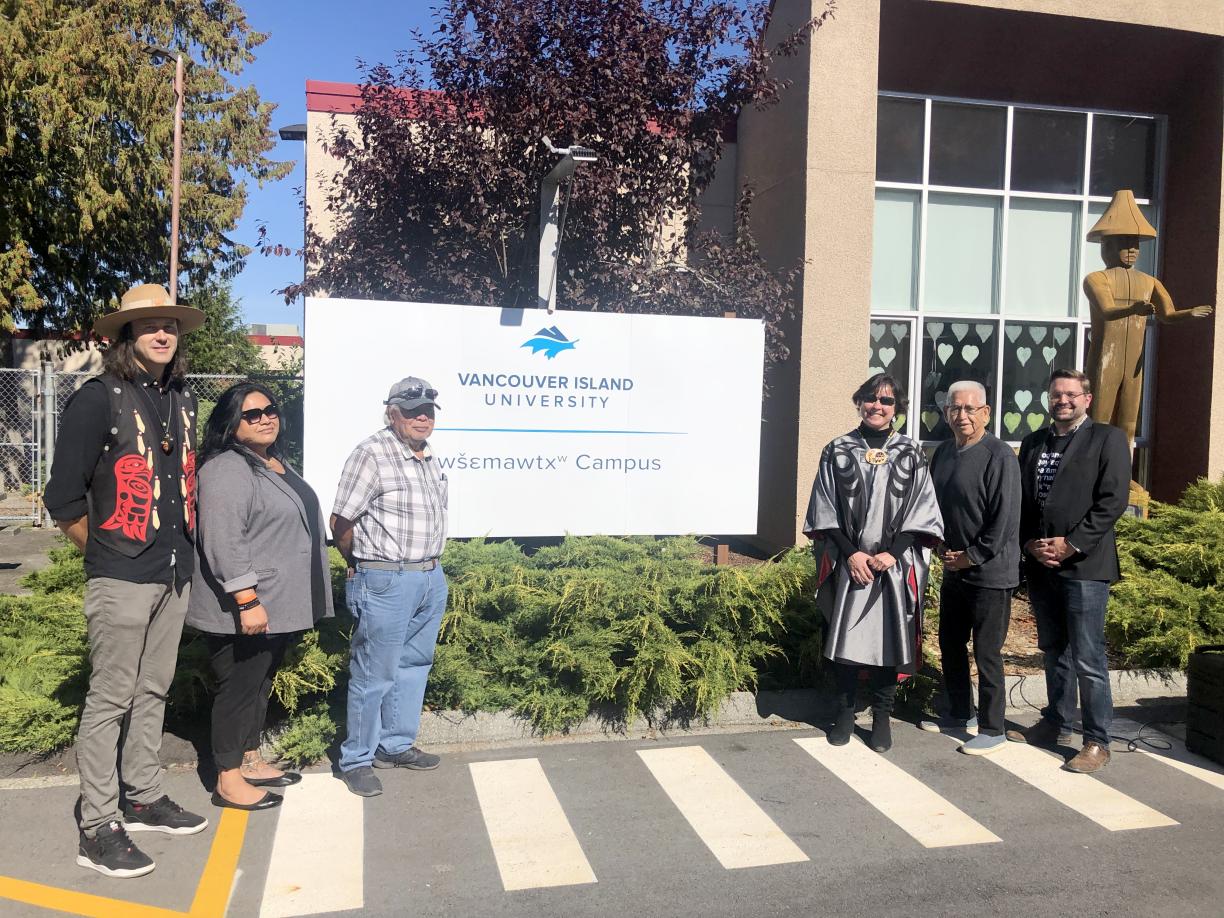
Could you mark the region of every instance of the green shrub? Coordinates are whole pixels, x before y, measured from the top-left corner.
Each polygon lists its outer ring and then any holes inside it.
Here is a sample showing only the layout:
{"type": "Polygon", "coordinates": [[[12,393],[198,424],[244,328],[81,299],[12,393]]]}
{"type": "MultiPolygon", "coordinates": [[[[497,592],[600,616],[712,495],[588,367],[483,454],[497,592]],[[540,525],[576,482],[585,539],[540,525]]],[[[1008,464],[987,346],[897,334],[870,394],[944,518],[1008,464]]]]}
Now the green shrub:
{"type": "Polygon", "coordinates": [[[69,743],[75,733],[78,711],[87,688],[88,670],[88,652],[80,597],[63,591],[48,595],[26,597],[0,596],[0,749],[44,754],[69,743]]]}
{"type": "MultiPolygon", "coordinates": [[[[70,544],[50,550],[50,566],[26,576],[22,582],[34,592],[28,597],[0,596],[0,751],[46,754],[73,741],[89,678],[88,643],[83,608],[85,578],[82,555],[70,544]]],[[[323,624],[318,631],[308,633],[298,647],[289,653],[274,683],[274,694],[286,713],[292,714],[303,701],[313,702],[334,689],[346,669],[349,619],[341,606],[337,619],[323,624]]],[[[183,722],[208,716],[213,684],[205,638],[189,629],[184,632],[168,700],[168,716],[183,722]]],[[[343,585],[343,564],[333,551],[333,578],[339,563],[339,583],[343,585]]]]}
{"type": "Polygon", "coordinates": [[[291,715],[284,727],[277,735],[273,743],[273,748],[278,758],[298,767],[308,765],[323,759],[337,734],[337,726],[330,713],[326,701],[319,701],[309,708],[291,715]]]}
{"type": "MultiPolygon", "coordinates": [[[[809,552],[795,549],[766,564],[720,568],[704,562],[708,550],[693,538],[590,538],[570,538],[529,555],[511,542],[451,542],[444,558],[451,591],[426,702],[431,707],[515,711],[544,733],[565,730],[596,710],[618,721],[663,708],[670,716],[702,718],[714,712],[728,693],[762,683],[778,689],[812,682],[819,668],[820,640],[811,594],[815,570],[809,552]]],[[[87,642],[81,608],[84,580],[79,552],[56,548],[49,567],[26,579],[34,596],[0,600],[0,749],[45,753],[71,740],[88,678],[87,642]]],[[[318,758],[337,734],[333,713],[343,711],[351,620],[343,606],[345,565],[333,549],[331,568],[338,615],[307,635],[288,655],[274,682],[274,697],[288,722],[276,744],[280,753],[296,763],[318,758]]],[[[212,681],[204,639],[188,631],[184,636],[168,704],[177,719],[206,717],[212,681]]]]}
{"type": "Polygon", "coordinates": [[[37,595],[44,595],[56,593],[73,593],[82,595],[86,584],[83,555],[72,545],[65,544],[49,550],[50,565],[44,569],[32,572],[23,577],[21,583],[37,595]]]}
{"type": "Polygon", "coordinates": [[[1224,480],[1213,483],[1203,478],[1188,488],[1176,506],[1152,501],[1147,521],[1125,516],[1118,524],[1119,553],[1123,578],[1113,589],[1106,620],[1107,638],[1112,649],[1128,666],[1183,670],[1193,649],[1203,644],[1224,642],[1224,480]]]}
{"type": "Polygon", "coordinates": [[[622,720],[663,706],[686,716],[704,717],[714,712],[729,692],[757,687],[762,667],[781,661],[769,671],[771,684],[790,682],[819,655],[809,598],[815,568],[808,551],[791,551],[772,563],[743,567],[714,567],[704,561],[707,550],[691,537],[670,539],[591,537],[570,538],[528,556],[511,542],[452,542],[443,560],[452,590],[426,700],[434,706],[468,710],[512,710],[529,719],[540,733],[563,731],[606,703],[622,720]],[[787,635],[787,624],[804,624],[798,635],[787,635]]]}

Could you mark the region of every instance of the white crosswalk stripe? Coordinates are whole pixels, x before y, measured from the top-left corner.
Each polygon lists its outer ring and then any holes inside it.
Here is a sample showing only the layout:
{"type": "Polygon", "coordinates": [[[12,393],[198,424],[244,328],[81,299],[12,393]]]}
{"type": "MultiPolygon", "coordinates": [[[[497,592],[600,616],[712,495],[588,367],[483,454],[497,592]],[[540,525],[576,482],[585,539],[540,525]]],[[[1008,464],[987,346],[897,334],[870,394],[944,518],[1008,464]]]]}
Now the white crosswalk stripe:
{"type": "Polygon", "coordinates": [[[469,767],[480,807],[503,885],[506,891],[594,883],[596,877],[538,759],[519,759],[470,763],[469,767]]]}
{"type": "MultiPolygon", "coordinates": [[[[286,805],[279,811],[259,917],[275,918],[364,908],[363,801],[329,774],[309,774],[300,786],[288,789],[286,805]]],[[[776,823],[755,797],[772,779],[752,772],[735,780],[702,745],[638,749],[636,755],[677,811],[651,809],[663,834],[694,832],[723,868],[736,869],[806,862],[810,857],[776,823]]],[[[537,757],[469,763],[477,805],[504,890],[512,891],[597,883],[596,874],[544,769],[537,757]]],[[[926,849],[1001,843],[1004,839],[981,823],[923,782],[929,758],[915,768],[909,756],[876,754],[855,737],[847,746],[832,747],[822,735],[792,739],[815,762],[801,779],[819,788],[819,769],[827,771],[926,849]]],[[[1064,772],[1061,757],[1029,745],[1009,743],[986,759],[1063,806],[1111,832],[1177,826],[1177,821],[1093,776],[1064,772]]],[[[1172,740],[1173,749],[1126,758],[1138,769],[1151,760],[1224,791],[1224,768],[1187,751],[1180,741],[1172,740]]],[[[977,759],[953,754],[951,761],[964,768],[973,799],[981,799],[982,782],[1001,785],[977,759]]],[[[1008,810],[1025,806],[1026,788],[1010,785],[1012,792],[992,794],[990,814],[1010,826],[1008,810]]],[[[611,801],[633,794],[638,785],[630,780],[604,796],[611,801]]],[[[570,784],[561,787],[568,798],[583,788],[570,784]]],[[[809,818],[821,820],[818,801],[809,818]]],[[[1027,839],[1007,837],[1006,842],[1024,845],[1027,839]]],[[[593,764],[591,780],[599,780],[599,766],[593,764]]]]}
{"type": "Polygon", "coordinates": [[[957,807],[883,756],[873,751],[856,739],[843,746],[832,746],[824,737],[795,739],[798,745],[884,815],[927,848],[996,843],[1001,839],[957,807]]]}
{"type": "Polygon", "coordinates": [[[1151,759],[1167,765],[1221,790],[1224,790],[1224,768],[1208,759],[1188,751],[1183,742],[1172,737],[1160,737],[1169,742],[1171,748],[1167,750],[1148,750],[1140,748],[1136,750],[1151,759]]]}
{"type": "Polygon", "coordinates": [[[807,857],[734,780],[701,746],[638,750],[639,755],[662,788],[723,867],[729,869],[806,861],[807,857]]]}
{"type": "Polygon", "coordinates": [[[345,785],[329,773],[305,774],[300,785],[286,789],[286,801],[277,814],[276,832],[260,910],[260,918],[285,918],[362,908],[364,904],[364,834],[363,799],[350,793],[345,785]]]}
{"type": "Polygon", "coordinates": [[[987,757],[989,761],[1002,768],[1066,806],[1111,831],[1139,829],[1179,825],[1177,821],[1090,776],[1063,771],[1061,758],[1035,747],[1019,743],[1008,743],[987,757]]]}

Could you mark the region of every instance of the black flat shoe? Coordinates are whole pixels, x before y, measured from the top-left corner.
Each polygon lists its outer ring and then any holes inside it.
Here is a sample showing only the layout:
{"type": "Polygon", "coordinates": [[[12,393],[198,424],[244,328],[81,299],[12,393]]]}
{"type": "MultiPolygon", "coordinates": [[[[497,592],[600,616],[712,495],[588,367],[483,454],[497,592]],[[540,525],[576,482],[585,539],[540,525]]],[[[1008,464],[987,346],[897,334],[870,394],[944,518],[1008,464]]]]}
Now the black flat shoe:
{"type": "Polygon", "coordinates": [[[285,787],[295,785],[301,782],[302,778],[301,774],[294,772],[288,771],[277,777],[257,779],[255,778],[245,778],[246,782],[252,786],[259,787],[285,787]]]}
{"type": "Polygon", "coordinates": [[[267,791],[262,799],[253,804],[241,804],[227,800],[214,790],[211,800],[214,806],[225,808],[229,808],[246,811],[255,811],[266,810],[278,807],[283,803],[283,797],[267,791]]]}

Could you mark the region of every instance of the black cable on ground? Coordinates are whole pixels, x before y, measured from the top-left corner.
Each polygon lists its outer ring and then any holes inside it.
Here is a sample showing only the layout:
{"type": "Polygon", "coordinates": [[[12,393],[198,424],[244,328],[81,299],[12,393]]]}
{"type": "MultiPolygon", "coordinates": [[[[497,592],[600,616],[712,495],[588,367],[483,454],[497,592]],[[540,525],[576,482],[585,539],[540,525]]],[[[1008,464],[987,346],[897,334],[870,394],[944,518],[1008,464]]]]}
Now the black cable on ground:
{"type": "MultiPolygon", "coordinates": [[[[1145,737],[1144,732],[1158,725],[1170,726],[1185,723],[1185,720],[1152,720],[1142,724],[1133,736],[1110,734],[1110,740],[1125,744],[1125,752],[1136,752],[1141,745],[1160,751],[1170,751],[1174,748],[1170,740],[1159,737],[1145,737]]],[[[1021,674],[1018,681],[1008,689],[1008,707],[1015,708],[1019,706],[1014,703],[1014,695],[1018,693],[1024,705],[1040,712],[1041,708],[1027,699],[1024,693],[1024,684],[1029,676],[1021,674]]],[[[1083,735],[1083,731],[1072,726],[1072,732],[1083,735]]]]}

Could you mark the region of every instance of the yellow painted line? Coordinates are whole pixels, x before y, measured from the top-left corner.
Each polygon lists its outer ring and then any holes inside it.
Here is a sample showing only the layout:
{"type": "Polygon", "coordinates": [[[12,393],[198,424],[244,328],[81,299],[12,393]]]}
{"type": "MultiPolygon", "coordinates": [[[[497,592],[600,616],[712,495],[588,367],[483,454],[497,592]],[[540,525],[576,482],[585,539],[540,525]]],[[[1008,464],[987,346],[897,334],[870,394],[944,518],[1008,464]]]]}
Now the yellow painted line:
{"type": "Polygon", "coordinates": [[[207,863],[188,914],[194,918],[224,918],[227,908],[248,822],[249,812],[226,808],[222,812],[207,863]]]}
{"type": "Polygon", "coordinates": [[[190,911],[184,912],[106,897],[0,876],[0,898],[91,918],[224,918],[235,873],[244,838],[248,813],[228,809],[223,811],[190,911]]]}
{"type": "Polygon", "coordinates": [[[469,763],[479,803],[504,888],[508,891],[515,890],[594,883],[596,877],[538,760],[537,758],[469,763]]]}
{"type": "Polygon", "coordinates": [[[1188,751],[1182,742],[1172,737],[1161,737],[1169,742],[1173,748],[1169,750],[1154,750],[1136,749],[1142,754],[1194,777],[1220,790],[1224,790],[1224,769],[1210,760],[1188,751]]]}
{"type": "Polygon", "coordinates": [[[99,896],[20,880],[8,877],[0,877],[0,898],[7,899],[44,908],[92,918],[182,918],[184,913],[152,906],[99,896]]]}
{"type": "Polygon", "coordinates": [[[700,745],[637,751],[649,770],[697,834],[724,868],[731,869],[808,861],[807,857],[725,770],[700,745]]]}
{"type": "Polygon", "coordinates": [[[364,841],[363,798],[353,795],[344,784],[329,773],[305,774],[302,782],[287,793],[286,803],[280,808],[260,910],[260,918],[283,918],[362,909],[364,905],[364,841]]]}
{"type": "Polygon", "coordinates": [[[845,746],[833,746],[823,737],[795,739],[799,746],[885,816],[925,847],[932,848],[998,843],[1001,839],[946,799],[883,756],[871,750],[855,737],[845,746]]]}
{"type": "Polygon", "coordinates": [[[1178,822],[1088,775],[1076,774],[1062,770],[1063,761],[1060,757],[1029,745],[1010,742],[985,758],[1066,806],[1111,831],[1129,830],[1179,825],[1178,822]]]}

